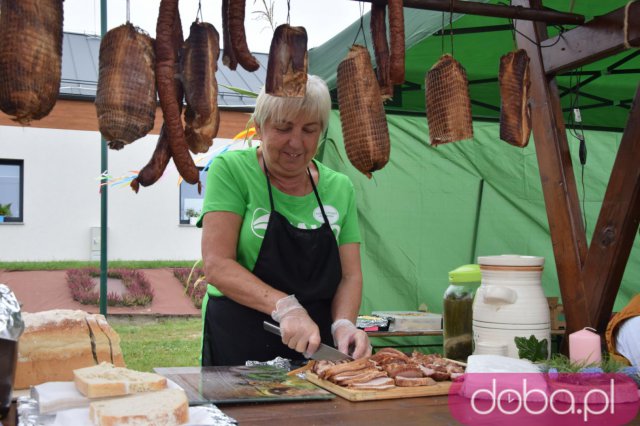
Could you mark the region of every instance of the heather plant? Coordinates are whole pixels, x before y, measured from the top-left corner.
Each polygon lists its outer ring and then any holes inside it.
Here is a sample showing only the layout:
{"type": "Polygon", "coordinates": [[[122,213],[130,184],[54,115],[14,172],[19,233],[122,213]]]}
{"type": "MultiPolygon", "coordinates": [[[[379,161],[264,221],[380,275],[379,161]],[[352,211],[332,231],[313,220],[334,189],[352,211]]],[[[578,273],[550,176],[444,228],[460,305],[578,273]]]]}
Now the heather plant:
{"type": "MultiPolygon", "coordinates": [[[[125,287],[127,291],[122,295],[112,291],[107,294],[107,306],[145,306],[152,302],[154,294],[153,289],[145,275],[140,271],[128,269],[112,269],[107,272],[108,278],[120,279],[125,287]]],[[[83,268],[81,269],[72,269],[67,271],[67,282],[72,295],[73,299],[83,304],[99,304],[99,293],[96,287],[95,278],[100,277],[100,272],[98,268],[83,268]]]]}
{"type": "Polygon", "coordinates": [[[202,304],[202,301],[207,290],[206,280],[203,268],[196,266],[200,263],[197,261],[192,268],[174,268],[173,271],[174,275],[182,284],[185,289],[185,294],[188,294],[196,308],[201,308],[202,304]]]}

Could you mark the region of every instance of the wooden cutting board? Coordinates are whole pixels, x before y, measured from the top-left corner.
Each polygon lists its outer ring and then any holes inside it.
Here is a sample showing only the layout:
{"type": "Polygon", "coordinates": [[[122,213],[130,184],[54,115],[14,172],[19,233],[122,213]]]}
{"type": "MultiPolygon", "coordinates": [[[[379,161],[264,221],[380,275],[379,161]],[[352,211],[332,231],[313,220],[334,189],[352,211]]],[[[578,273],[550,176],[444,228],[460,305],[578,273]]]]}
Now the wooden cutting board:
{"type": "Polygon", "coordinates": [[[320,378],[313,372],[307,371],[305,374],[307,380],[343,398],[354,402],[376,400],[405,398],[431,396],[447,395],[451,386],[452,382],[448,381],[438,382],[434,385],[430,386],[404,387],[399,387],[383,390],[357,390],[344,387],[320,378]]]}

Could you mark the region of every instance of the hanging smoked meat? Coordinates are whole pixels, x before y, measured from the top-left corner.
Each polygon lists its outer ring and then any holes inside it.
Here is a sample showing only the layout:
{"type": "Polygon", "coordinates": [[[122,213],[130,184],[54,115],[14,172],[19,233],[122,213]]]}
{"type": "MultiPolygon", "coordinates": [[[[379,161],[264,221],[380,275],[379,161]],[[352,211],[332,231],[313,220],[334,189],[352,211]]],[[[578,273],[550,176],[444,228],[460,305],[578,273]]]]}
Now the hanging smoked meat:
{"type": "Polygon", "coordinates": [[[26,125],[32,120],[38,120],[48,115],[55,105],[60,89],[63,27],[63,0],[1,0],[0,5],[0,110],[13,117],[21,124],[26,125]]]}
{"type": "Polygon", "coordinates": [[[390,141],[386,118],[375,74],[372,68],[370,56],[366,48],[359,45],[353,45],[344,60],[339,64],[337,74],[337,85],[339,108],[345,147],[350,162],[362,173],[371,178],[372,172],[382,169],[389,160],[390,152],[390,141]]]}
{"type": "Polygon", "coordinates": [[[234,56],[238,63],[246,70],[250,72],[256,71],[260,65],[256,58],[252,55],[247,45],[244,23],[245,17],[245,0],[227,0],[228,4],[227,15],[229,36],[234,56]]]}
{"type": "Polygon", "coordinates": [[[308,61],[307,48],[307,34],[304,27],[294,27],[284,24],[277,27],[273,36],[270,48],[266,79],[265,90],[267,94],[283,97],[304,97],[306,89],[308,61]]]}
{"type": "Polygon", "coordinates": [[[223,54],[222,61],[225,66],[232,70],[236,70],[238,63],[234,53],[230,38],[229,30],[228,9],[230,0],[222,0],[222,21],[223,43],[223,54]]]}
{"type": "Polygon", "coordinates": [[[403,0],[388,0],[388,15],[389,25],[390,47],[389,78],[392,85],[396,85],[404,83],[405,79],[405,38],[404,27],[403,0]]]}
{"type": "Polygon", "coordinates": [[[101,41],[99,57],[99,77],[95,102],[100,132],[107,141],[109,148],[118,150],[144,136],[153,128],[156,110],[155,61],[152,38],[136,29],[132,24],[128,23],[109,31],[101,41]]]}
{"type": "Polygon", "coordinates": [[[500,126],[500,138],[510,144],[520,147],[527,146],[531,130],[530,108],[528,103],[530,82],[529,67],[529,58],[525,50],[521,49],[502,56],[500,62],[499,81],[501,101],[500,126]]]}
{"type": "Polygon", "coordinates": [[[202,22],[194,22],[191,26],[189,36],[184,45],[181,60],[182,78],[186,102],[185,116],[185,137],[190,150],[194,153],[204,153],[208,151],[218,131],[220,116],[217,103],[218,91],[218,85],[216,79],[217,63],[220,52],[218,31],[211,24],[202,22]]]}
{"type": "MultiPolygon", "coordinates": [[[[154,184],[163,174],[171,158],[171,151],[164,122],[161,128],[156,147],[149,162],[141,169],[137,177],[129,184],[137,194],[140,185],[146,187],[154,184]]],[[[179,11],[176,11],[174,21],[172,37],[173,49],[178,52],[184,42],[183,35],[179,11]]],[[[183,97],[183,88],[180,79],[173,79],[176,96],[180,112],[182,111],[183,97]]]]}
{"type": "Polygon", "coordinates": [[[390,65],[389,48],[387,43],[386,20],[386,6],[372,3],[371,7],[370,22],[370,27],[376,63],[376,73],[381,95],[383,101],[389,99],[392,95],[393,87],[390,81],[390,65]]]}
{"type": "Polygon", "coordinates": [[[185,137],[181,119],[181,102],[178,98],[177,86],[175,82],[178,69],[178,50],[175,45],[175,35],[174,28],[178,12],[178,0],[161,0],[156,29],[156,76],[159,100],[163,112],[165,129],[174,162],[180,174],[185,181],[191,184],[197,184],[200,190],[199,171],[191,157],[185,137]]]}
{"type": "Polygon", "coordinates": [[[430,142],[433,146],[473,138],[473,132],[468,84],[465,69],[451,55],[445,54],[440,59],[427,73],[425,81],[426,101],[426,112],[429,130],[430,142]]]}

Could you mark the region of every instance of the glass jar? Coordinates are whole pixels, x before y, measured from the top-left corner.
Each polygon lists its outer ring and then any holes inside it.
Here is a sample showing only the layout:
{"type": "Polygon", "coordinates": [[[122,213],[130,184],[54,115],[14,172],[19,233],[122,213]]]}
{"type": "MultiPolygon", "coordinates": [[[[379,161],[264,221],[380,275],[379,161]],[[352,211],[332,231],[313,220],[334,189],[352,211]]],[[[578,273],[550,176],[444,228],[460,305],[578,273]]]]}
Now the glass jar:
{"type": "Polygon", "coordinates": [[[481,280],[480,266],[476,264],[462,265],[449,273],[449,285],[444,293],[443,302],[443,341],[444,357],[464,362],[473,352],[472,322],[473,318],[473,301],[475,292],[481,280]]]}

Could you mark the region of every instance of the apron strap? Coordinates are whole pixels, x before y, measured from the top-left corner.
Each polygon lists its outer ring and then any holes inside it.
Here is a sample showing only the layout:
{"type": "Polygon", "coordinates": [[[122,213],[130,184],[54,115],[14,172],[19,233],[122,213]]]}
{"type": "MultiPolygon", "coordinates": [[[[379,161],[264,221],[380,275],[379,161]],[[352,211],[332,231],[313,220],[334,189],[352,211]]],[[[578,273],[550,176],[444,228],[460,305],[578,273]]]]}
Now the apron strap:
{"type": "MultiPolygon", "coordinates": [[[[330,226],[330,223],[326,214],[311,173],[309,168],[307,168],[308,175],[316,198],[322,214],[324,220],[327,225],[330,226]]],[[[270,203],[271,211],[275,211],[271,185],[269,176],[269,172],[265,161],[263,156],[263,164],[265,172],[267,183],[270,203]]],[[[315,160],[312,160],[317,167],[315,160]]]]}

